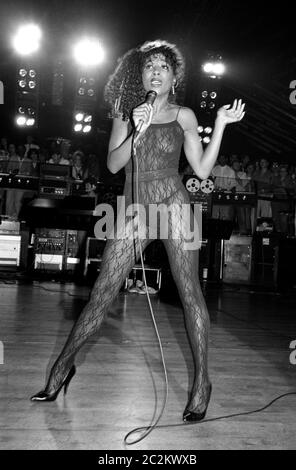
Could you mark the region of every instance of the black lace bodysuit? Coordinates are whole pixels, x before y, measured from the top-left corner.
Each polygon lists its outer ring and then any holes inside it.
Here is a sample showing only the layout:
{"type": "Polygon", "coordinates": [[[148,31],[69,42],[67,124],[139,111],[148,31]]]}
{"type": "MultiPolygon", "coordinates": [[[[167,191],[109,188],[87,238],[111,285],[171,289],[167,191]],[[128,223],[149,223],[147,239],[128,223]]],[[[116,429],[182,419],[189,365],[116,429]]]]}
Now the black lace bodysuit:
{"type": "MultiPolygon", "coordinates": [[[[124,281],[139,258],[139,246],[140,242],[143,252],[151,241],[148,237],[141,239],[134,236],[134,217],[123,217],[127,237],[108,239],[103,256],[100,274],[95,283],[88,302],[72,330],[62,352],[53,367],[47,386],[48,390],[56,389],[74,361],[74,356],[90,335],[98,330],[107,311],[117,296],[124,281]]],[[[204,404],[208,395],[209,383],[207,369],[207,347],[209,320],[207,310],[200,287],[198,272],[198,250],[185,250],[181,230],[184,220],[178,215],[169,218],[171,235],[163,241],[168,257],[172,274],[178,290],[184,311],[187,329],[192,349],[195,366],[195,375],[189,407],[196,410],[204,404]]],[[[140,138],[136,147],[136,152],[139,168],[139,202],[147,208],[151,204],[163,203],[179,205],[191,203],[178,173],[179,158],[184,138],[183,129],[177,120],[161,124],[152,124],[140,138]]],[[[126,181],[124,191],[126,207],[133,202],[136,188],[135,180],[136,174],[135,160],[131,158],[126,166],[126,181]]],[[[118,226],[121,222],[116,221],[117,229],[122,230],[124,226],[118,226]]]]}

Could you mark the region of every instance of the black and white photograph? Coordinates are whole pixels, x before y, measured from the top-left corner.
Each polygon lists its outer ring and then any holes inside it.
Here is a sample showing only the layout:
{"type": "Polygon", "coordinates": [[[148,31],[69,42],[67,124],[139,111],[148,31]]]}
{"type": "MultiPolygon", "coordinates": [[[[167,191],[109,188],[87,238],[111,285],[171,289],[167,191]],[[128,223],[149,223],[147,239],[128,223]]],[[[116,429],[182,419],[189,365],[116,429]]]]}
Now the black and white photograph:
{"type": "Polygon", "coordinates": [[[64,450],[75,464],[76,451],[88,452],[81,465],[132,467],[139,465],[206,465],[209,451],[296,450],[296,80],[295,17],[291,3],[203,0],[143,2],[132,0],[4,1],[0,5],[0,451],[30,451],[30,459],[45,451],[41,466],[64,450]]]}

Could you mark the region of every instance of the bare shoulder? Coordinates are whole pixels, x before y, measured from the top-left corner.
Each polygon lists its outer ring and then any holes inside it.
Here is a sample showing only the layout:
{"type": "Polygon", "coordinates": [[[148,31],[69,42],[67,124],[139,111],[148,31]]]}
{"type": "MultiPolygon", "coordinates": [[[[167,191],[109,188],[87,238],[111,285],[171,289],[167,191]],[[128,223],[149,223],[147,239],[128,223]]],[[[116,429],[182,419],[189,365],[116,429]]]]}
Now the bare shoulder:
{"type": "Polygon", "coordinates": [[[179,123],[182,127],[184,131],[192,129],[196,129],[198,125],[196,116],[192,109],[191,109],[187,107],[181,107],[179,111],[178,117],[178,121],[179,123]]]}

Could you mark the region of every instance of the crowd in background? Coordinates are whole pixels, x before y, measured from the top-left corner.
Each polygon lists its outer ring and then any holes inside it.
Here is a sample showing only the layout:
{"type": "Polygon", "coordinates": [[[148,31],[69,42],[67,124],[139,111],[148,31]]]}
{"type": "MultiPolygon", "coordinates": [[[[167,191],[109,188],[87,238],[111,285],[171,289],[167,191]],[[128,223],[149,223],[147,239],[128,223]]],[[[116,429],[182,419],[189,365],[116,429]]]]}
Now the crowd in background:
{"type": "MultiPolygon", "coordinates": [[[[87,153],[81,148],[73,148],[69,142],[61,140],[60,142],[54,140],[47,146],[43,146],[36,142],[32,136],[28,135],[25,142],[17,144],[10,142],[3,136],[0,141],[0,173],[16,175],[23,175],[33,177],[39,177],[42,165],[46,164],[65,165],[70,167],[69,174],[71,179],[74,181],[84,182],[86,190],[90,192],[93,188],[94,183],[100,179],[100,173],[98,165],[89,165],[92,160],[99,161],[95,154],[87,153]]],[[[35,192],[12,188],[10,189],[0,189],[0,213],[13,219],[18,220],[23,200],[34,196],[35,192]]]]}
{"type": "MultiPolygon", "coordinates": [[[[289,225],[295,213],[296,175],[296,166],[275,159],[265,157],[252,159],[247,155],[234,155],[226,156],[221,153],[210,177],[214,181],[215,190],[242,193],[256,193],[257,200],[256,207],[252,206],[235,204],[214,204],[211,217],[220,219],[235,220],[241,234],[252,234],[259,219],[272,219],[274,230],[278,232],[289,233],[289,225]]],[[[98,157],[86,151],[82,148],[74,148],[69,141],[63,140],[59,142],[52,140],[49,145],[45,147],[36,142],[32,136],[28,135],[23,143],[17,144],[9,142],[4,136],[0,141],[0,173],[29,175],[35,177],[40,177],[40,165],[45,164],[66,165],[70,167],[70,177],[75,181],[83,181],[90,192],[94,182],[100,180],[100,170],[91,168],[90,162],[92,157],[98,163],[98,157]]],[[[1,213],[13,218],[18,219],[23,199],[35,195],[27,191],[16,189],[0,189],[0,195],[1,213]]],[[[188,163],[181,173],[188,176],[194,174],[188,163]]]]}
{"type": "MultiPolygon", "coordinates": [[[[296,177],[296,166],[275,159],[268,159],[264,157],[255,159],[251,159],[248,155],[229,155],[231,156],[220,155],[210,177],[214,182],[215,190],[218,191],[234,193],[252,193],[256,195],[256,205],[241,204],[213,204],[212,217],[217,219],[232,220],[236,222],[240,233],[248,235],[252,234],[259,219],[265,219],[272,224],[273,231],[288,234],[293,230],[295,211],[296,177]]],[[[193,173],[189,165],[187,165],[183,173],[189,175],[193,173]]]]}

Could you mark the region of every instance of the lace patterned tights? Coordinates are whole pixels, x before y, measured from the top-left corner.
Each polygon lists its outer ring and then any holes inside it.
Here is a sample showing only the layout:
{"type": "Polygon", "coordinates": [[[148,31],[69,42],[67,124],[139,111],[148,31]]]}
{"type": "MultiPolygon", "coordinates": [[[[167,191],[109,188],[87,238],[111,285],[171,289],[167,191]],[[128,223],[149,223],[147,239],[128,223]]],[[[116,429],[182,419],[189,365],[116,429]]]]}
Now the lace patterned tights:
{"type": "MultiPolygon", "coordinates": [[[[184,310],[186,327],[193,355],[195,368],[195,377],[188,407],[190,411],[202,412],[205,408],[208,396],[209,380],[207,366],[208,335],[209,327],[209,318],[206,306],[200,286],[198,274],[198,250],[184,250],[184,236],[181,229],[183,222],[181,215],[178,220],[169,218],[169,228],[174,234],[174,238],[169,236],[163,243],[167,252],[172,274],[177,287],[184,310]]],[[[50,392],[56,390],[72,365],[77,352],[90,336],[97,332],[107,312],[117,295],[124,281],[139,258],[139,240],[129,236],[124,239],[109,239],[106,244],[103,256],[100,274],[94,285],[88,302],[74,326],[61,353],[52,368],[45,391],[50,392]]],[[[182,204],[182,191],[177,191],[166,200],[166,204],[182,204]]],[[[131,217],[125,220],[126,234],[131,235],[134,229],[134,221],[131,217]]],[[[143,252],[152,240],[147,239],[140,239],[143,252]]]]}

